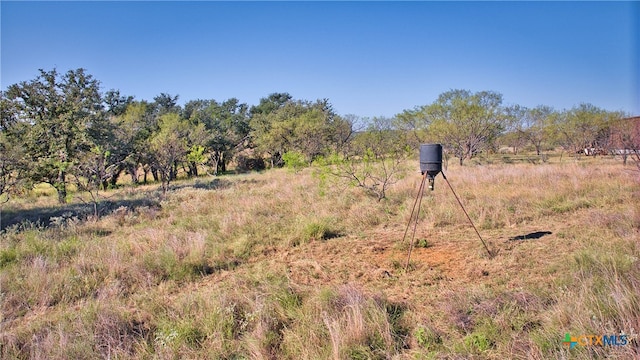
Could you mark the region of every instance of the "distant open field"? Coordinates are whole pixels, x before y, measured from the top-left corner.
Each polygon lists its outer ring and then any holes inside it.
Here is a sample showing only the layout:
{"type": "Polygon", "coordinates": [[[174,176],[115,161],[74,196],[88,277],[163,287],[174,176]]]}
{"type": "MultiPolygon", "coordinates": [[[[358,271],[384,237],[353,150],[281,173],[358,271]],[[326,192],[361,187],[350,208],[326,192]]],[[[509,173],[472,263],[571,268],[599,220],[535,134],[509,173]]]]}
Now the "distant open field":
{"type": "Polygon", "coordinates": [[[640,240],[640,177],[634,164],[625,167],[618,159],[554,157],[547,163],[501,155],[493,159],[482,159],[460,166],[451,161],[445,173],[495,257],[489,257],[440,174],[433,192],[425,191],[409,270],[404,271],[409,243],[402,241],[421,177],[417,169],[394,185],[382,201],[366,196],[359,188],[338,186],[317,176],[313,167],[294,172],[287,169],[177,181],[163,197],[156,184],[106,191],[99,219],[84,219],[93,210],[78,200],[59,206],[54,191],[41,187],[3,205],[0,241],[1,299],[0,357],[32,359],[157,358],[166,359],[574,359],[605,358],[628,359],[640,357],[640,240]]]}

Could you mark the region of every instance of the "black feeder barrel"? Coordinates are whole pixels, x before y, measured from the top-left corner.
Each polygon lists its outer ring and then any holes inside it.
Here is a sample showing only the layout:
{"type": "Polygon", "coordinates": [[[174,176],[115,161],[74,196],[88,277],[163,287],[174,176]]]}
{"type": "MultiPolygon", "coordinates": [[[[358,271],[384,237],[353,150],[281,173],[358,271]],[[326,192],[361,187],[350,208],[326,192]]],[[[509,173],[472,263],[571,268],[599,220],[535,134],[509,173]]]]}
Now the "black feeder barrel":
{"type": "Polygon", "coordinates": [[[422,174],[428,173],[427,174],[429,178],[434,178],[437,174],[441,172],[442,168],[442,144],[420,144],[420,169],[422,174]]]}

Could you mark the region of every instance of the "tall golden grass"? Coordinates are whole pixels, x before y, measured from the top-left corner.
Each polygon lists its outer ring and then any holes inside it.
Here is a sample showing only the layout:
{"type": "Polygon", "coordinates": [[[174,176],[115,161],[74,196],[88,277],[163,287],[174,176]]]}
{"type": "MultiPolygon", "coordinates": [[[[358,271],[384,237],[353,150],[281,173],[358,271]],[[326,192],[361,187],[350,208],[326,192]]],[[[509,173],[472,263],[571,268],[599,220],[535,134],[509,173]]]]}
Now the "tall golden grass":
{"type": "MultiPolygon", "coordinates": [[[[49,359],[90,358],[331,359],[474,358],[486,359],[638,357],[638,339],[625,346],[567,348],[562,342],[566,333],[605,335],[640,332],[640,192],[636,172],[605,158],[598,160],[540,164],[491,164],[449,167],[445,173],[495,256],[489,258],[441,176],[436,179],[436,190],[425,194],[416,237],[428,246],[415,247],[409,271],[403,270],[408,245],[401,242],[421,177],[417,171],[398,182],[380,202],[356,189],[318,180],[312,167],[296,173],[280,170],[177,182],[165,197],[152,186],[111,190],[104,216],[89,221],[71,216],[41,225],[24,223],[7,227],[0,236],[1,301],[0,358],[49,359]]],[[[66,211],[40,187],[35,198],[16,199],[2,208],[10,221],[66,211]]]]}

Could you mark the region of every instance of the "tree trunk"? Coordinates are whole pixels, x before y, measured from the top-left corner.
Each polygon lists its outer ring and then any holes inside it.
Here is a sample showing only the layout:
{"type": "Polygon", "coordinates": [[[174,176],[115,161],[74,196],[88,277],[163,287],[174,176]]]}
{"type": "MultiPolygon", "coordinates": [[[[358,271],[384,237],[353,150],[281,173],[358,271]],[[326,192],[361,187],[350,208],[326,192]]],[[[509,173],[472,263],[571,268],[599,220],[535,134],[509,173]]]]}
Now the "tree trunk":
{"type": "Polygon", "coordinates": [[[163,195],[165,195],[168,189],[170,180],[168,180],[168,177],[162,176],[161,185],[163,195]]]}
{"type": "Polygon", "coordinates": [[[198,177],[198,174],[197,163],[193,162],[191,162],[190,161],[189,166],[190,171],[189,169],[190,176],[198,177]]]}
{"type": "Polygon", "coordinates": [[[133,165],[132,165],[130,166],[129,166],[127,171],[128,171],[131,177],[133,185],[138,183],[137,166],[133,165]]]}
{"type": "Polygon", "coordinates": [[[213,155],[212,160],[214,169],[214,175],[217,176],[219,172],[224,172],[225,170],[223,153],[221,152],[216,151],[213,155]]]}
{"type": "Polygon", "coordinates": [[[59,204],[65,204],[67,195],[66,186],[65,184],[61,184],[61,189],[58,190],[58,200],[59,204]]]}
{"type": "Polygon", "coordinates": [[[110,184],[111,188],[115,188],[117,184],[117,181],[120,175],[123,170],[119,168],[117,172],[110,177],[109,179],[104,181],[104,185],[105,185],[103,189],[105,192],[110,184]]]}
{"type": "Polygon", "coordinates": [[[280,152],[276,152],[272,157],[272,168],[275,167],[280,167],[284,164],[282,159],[282,155],[280,152]]]}
{"type": "Polygon", "coordinates": [[[171,167],[171,168],[169,176],[169,181],[171,181],[176,180],[177,176],[178,163],[176,162],[175,161],[171,167]]]}
{"type": "Polygon", "coordinates": [[[168,172],[166,168],[165,169],[160,171],[161,183],[161,187],[163,192],[163,196],[168,191],[170,182],[171,182],[171,173],[172,171],[171,166],[168,170],[168,172]]]}
{"type": "Polygon", "coordinates": [[[223,156],[222,154],[221,159],[219,163],[221,167],[221,170],[219,170],[223,173],[226,172],[226,162],[224,158],[224,154],[223,156]]]}
{"type": "Polygon", "coordinates": [[[58,201],[61,205],[66,203],[67,192],[66,185],[66,172],[62,170],[60,170],[56,181],[54,184],[54,188],[56,189],[58,196],[58,201]]]}

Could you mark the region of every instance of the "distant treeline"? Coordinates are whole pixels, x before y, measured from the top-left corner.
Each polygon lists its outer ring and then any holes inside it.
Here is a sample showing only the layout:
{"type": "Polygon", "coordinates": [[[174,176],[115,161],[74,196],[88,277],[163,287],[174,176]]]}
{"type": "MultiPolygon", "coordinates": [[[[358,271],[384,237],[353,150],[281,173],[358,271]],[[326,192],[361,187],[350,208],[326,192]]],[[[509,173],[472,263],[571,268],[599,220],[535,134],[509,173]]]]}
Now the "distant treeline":
{"type": "Polygon", "coordinates": [[[549,148],[559,147],[575,153],[587,149],[640,149],[639,121],[625,120],[627,113],[606,111],[589,104],[581,104],[569,110],[557,111],[545,105],[530,109],[520,106],[504,106],[501,94],[490,91],[473,93],[466,90],[453,90],[442,94],[432,103],[404,111],[393,118],[364,119],[353,115],[338,115],[327,99],[299,100],[286,93],[272,93],[252,107],[233,98],[221,102],[214,100],[191,100],[179,107],[178,95],[160,94],[151,101],[138,100],[117,90],[101,91],[99,81],[82,69],[71,70],[63,74],[55,70],[41,71],[35,79],[13,84],[0,93],[1,110],[0,129],[0,195],[44,182],[54,186],[62,203],[67,199],[67,185],[73,183],[85,188],[105,188],[115,185],[120,176],[127,173],[134,184],[151,178],[162,182],[164,190],[180,171],[190,177],[198,175],[199,168],[214,174],[225,171],[232,160],[240,170],[283,166],[288,159],[310,163],[320,158],[360,158],[375,147],[369,145],[372,139],[388,137],[394,141],[378,142],[406,148],[416,148],[421,142],[439,142],[462,163],[483,151],[509,145],[514,151],[530,145],[538,154],[549,148]]]}

